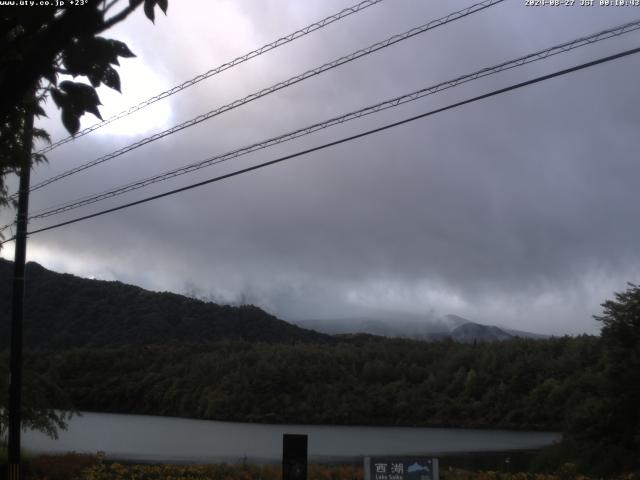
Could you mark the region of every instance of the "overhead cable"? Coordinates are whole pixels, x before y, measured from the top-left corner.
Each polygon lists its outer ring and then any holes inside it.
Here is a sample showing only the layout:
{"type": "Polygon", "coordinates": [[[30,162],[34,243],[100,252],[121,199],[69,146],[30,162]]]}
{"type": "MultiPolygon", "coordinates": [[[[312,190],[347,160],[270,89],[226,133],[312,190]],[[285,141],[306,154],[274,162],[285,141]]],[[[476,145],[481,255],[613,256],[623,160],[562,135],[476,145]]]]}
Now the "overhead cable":
{"type": "Polygon", "coordinates": [[[173,95],[215,75],[300,38],[353,14],[383,1],[384,0],[366,0],[316,22],[243,55],[186,81],[142,102],[89,127],[82,130],[73,135],[68,136],[42,149],[38,153],[44,154],[75,139],[88,134],[100,128],[132,114],[158,101],[173,95]]]}
{"type": "MultiPolygon", "coordinates": [[[[640,53],[640,48],[635,48],[545,75],[506,87],[418,115],[350,136],[269,161],[172,190],[118,206],[42,228],[31,231],[29,235],[40,233],[100,216],[176,194],[256,170],[295,158],[377,133],[449,110],[541,82],[628,56],[633,54],[640,53]]],[[[4,244],[15,239],[14,237],[0,243],[4,244]]]]}
{"type": "Polygon", "coordinates": [[[265,140],[188,165],[165,172],[100,193],[84,197],[36,212],[28,218],[31,220],[44,218],[78,208],[106,199],[121,195],[141,188],[245,155],[266,148],[313,133],[317,131],[398,106],[468,82],[537,61],[587,45],[595,43],[640,29],[640,19],[628,23],[567,42],[461,76],[354,111],[265,140]]]}
{"type": "Polygon", "coordinates": [[[175,133],[260,98],[347,63],[410,38],[454,21],[468,16],[503,2],[505,0],[486,0],[450,14],[443,17],[407,31],[401,34],[394,35],[382,41],[332,61],[242,98],[198,116],[192,119],[129,145],[113,152],[49,178],[32,186],[30,191],[34,191],[55,182],[117,157],[154,141],[175,133]]]}

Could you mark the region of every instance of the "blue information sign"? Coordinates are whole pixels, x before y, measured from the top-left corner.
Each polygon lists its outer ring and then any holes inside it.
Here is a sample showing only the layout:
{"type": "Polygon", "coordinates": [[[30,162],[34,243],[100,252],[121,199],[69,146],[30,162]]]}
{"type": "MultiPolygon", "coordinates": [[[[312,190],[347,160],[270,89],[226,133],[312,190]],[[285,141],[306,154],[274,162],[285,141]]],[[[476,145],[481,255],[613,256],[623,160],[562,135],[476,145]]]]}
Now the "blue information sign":
{"type": "Polygon", "coordinates": [[[365,480],[439,480],[438,459],[422,457],[366,457],[364,462],[365,476],[365,480]]]}

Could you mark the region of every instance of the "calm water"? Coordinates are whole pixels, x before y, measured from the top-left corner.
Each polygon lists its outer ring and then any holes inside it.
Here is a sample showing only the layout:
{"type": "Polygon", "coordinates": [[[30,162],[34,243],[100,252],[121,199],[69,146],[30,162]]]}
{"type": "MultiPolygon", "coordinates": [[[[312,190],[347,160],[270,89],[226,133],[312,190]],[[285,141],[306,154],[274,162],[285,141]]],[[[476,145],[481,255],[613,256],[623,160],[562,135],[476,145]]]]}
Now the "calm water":
{"type": "Polygon", "coordinates": [[[281,459],[282,434],[287,433],[304,433],[309,435],[309,460],[313,462],[349,460],[364,456],[442,454],[533,449],[548,445],[560,439],[560,434],[547,432],[524,432],[489,430],[386,427],[362,427],[283,425],[265,425],[195,420],[152,416],[85,413],[70,420],[68,431],[60,432],[59,440],[52,440],[36,431],[23,434],[23,446],[30,451],[56,453],[72,451],[94,453],[102,450],[108,457],[141,461],[204,462],[237,462],[245,459],[250,462],[276,462],[281,459]]]}

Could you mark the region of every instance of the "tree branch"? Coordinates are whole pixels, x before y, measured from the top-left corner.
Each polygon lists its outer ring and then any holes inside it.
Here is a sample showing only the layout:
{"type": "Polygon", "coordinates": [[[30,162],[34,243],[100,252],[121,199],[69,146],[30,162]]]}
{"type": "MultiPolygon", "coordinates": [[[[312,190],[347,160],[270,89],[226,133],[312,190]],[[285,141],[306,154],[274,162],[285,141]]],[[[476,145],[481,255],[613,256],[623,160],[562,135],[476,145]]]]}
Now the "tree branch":
{"type": "MultiPolygon", "coordinates": [[[[104,31],[116,24],[127,18],[137,7],[143,3],[143,0],[136,0],[127,7],[104,22],[103,27],[96,32],[96,34],[104,31]]],[[[113,4],[114,3],[118,0],[114,0],[113,4]]]]}
{"type": "Polygon", "coordinates": [[[103,14],[108,12],[113,6],[119,2],[119,0],[112,0],[112,1],[105,5],[105,6],[103,9],[103,14]]]}

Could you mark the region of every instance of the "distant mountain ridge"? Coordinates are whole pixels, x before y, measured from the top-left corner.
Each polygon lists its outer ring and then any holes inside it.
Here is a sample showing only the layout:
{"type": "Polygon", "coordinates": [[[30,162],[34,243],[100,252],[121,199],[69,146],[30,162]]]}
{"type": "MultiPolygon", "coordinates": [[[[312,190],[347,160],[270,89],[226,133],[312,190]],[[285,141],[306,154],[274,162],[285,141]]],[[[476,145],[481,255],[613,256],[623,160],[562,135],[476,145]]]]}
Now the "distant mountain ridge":
{"type": "Polygon", "coordinates": [[[436,317],[396,316],[388,315],[389,319],[363,318],[350,318],[325,320],[321,319],[306,320],[293,322],[304,328],[308,328],[327,334],[352,334],[359,333],[377,335],[386,337],[405,338],[432,341],[444,340],[448,338],[459,343],[487,342],[502,341],[517,337],[523,338],[538,339],[548,338],[548,336],[529,332],[507,329],[493,325],[483,325],[453,314],[449,314],[442,317],[436,317]]]}
{"type": "Polygon", "coordinates": [[[450,334],[450,338],[455,341],[461,343],[488,342],[501,341],[513,338],[513,336],[507,333],[498,327],[494,326],[490,326],[469,322],[455,328],[450,334]]]}
{"type": "MultiPolygon", "coordinates": [[[[79,347],[192,343],[203,343],[223,340],[274,343],[329,343],[335,341],[331,336],[301,328],[281,320],[254,306],[222,306],[167,292],[158,293],[115,281],[92,280],[50,271],[36,263],[30,262],[25,269],[27,286],[25,301],[24,342],[26,349],[57,350],[79,347]]],[[[9,341],[13,262],[0,259],[0,350],[8,347],[9,341]]]]}

